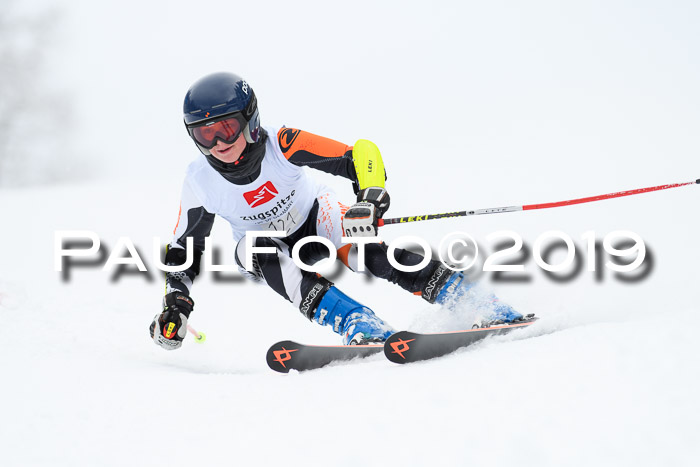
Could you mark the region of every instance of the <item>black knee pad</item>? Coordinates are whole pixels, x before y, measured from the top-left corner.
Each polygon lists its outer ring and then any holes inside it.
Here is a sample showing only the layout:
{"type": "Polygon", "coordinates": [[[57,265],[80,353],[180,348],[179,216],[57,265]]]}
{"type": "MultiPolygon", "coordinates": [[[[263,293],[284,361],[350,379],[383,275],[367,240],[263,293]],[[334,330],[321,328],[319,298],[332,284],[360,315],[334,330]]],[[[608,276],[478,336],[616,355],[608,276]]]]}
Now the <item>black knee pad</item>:
{"type": "MultiPolygon", "coordinates": [[[[393,267],[387,259],[388,247],[385,243],[381,244],[370,244],[366,245],[366,259],[365,261],[367,268],[374,276],[382,278],[398,285],[402,288],[413,293],[422,291],[441,262],[432,259],[423,269],[413,272],[407,272],[401,271],[393,267]]],[[[394,250],[394,257],[397,262],[403,265],[410,266],[419,264],[424,260],[424,256],[405,249],[398,248],[394,250]]]]}

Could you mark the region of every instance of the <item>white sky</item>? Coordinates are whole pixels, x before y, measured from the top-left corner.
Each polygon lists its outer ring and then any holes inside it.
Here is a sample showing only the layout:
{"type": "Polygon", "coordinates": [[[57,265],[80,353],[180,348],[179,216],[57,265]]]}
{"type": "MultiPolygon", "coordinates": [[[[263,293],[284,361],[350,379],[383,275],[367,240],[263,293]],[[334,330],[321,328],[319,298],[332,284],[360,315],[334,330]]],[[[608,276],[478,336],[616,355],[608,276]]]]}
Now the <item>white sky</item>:
{"type": "MultiPolygon", "coordinates": [[[[415,175],[438,171],[448,185],[458,185],[477,169],[493,182],[522,183],[523,177],[531,181],[527,202],[541,201],[544,196],[571,188],[570,176],[599,180],[614,190],[700,177],[698,157],[700,113],[700,66],[698,62],[700,5],[694,2],[568,2],[546,1],[438,2],[210,1],[187,2],[111,1],[93,2],[80,0],[54,3],[65,8],[63,38],[55,44],[53,77],[72,86],[80,112],[80,149],[109,169],[120,168],[147,178],[162,174],[178,176],[197,151],[181,125],[181,103],[188,86],[202,75],[221,70],[237,72],[251,83],[259,98],[263,124],[295,126],[352,144],[358,138],[373,139],[383,151],[393,181],[419,178],[415,175]]],[[[581,194],[595,193],[582,185],[581,194]]]]}

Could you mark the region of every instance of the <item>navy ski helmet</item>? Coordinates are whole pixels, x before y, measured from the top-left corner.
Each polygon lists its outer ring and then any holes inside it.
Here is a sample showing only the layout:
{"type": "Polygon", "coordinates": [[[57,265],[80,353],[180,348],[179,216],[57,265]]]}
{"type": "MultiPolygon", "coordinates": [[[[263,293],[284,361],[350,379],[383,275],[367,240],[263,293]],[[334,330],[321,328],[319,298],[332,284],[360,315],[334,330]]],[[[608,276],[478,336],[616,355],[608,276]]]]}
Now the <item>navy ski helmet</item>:
{"type": "Polygon", "coordinates": [[[250,85],[241,77],[232,73],[220,72],[208,75],[195,82],[186,93],[183,106],[184,122],[190,136],[204,155],[211,156],[210,149],[214,147],[219,139],[228,143],[234,142],[242,133],[247,142],[252,144],[258,141],[260,134],[260,123],[256,97],[250,85]]]}

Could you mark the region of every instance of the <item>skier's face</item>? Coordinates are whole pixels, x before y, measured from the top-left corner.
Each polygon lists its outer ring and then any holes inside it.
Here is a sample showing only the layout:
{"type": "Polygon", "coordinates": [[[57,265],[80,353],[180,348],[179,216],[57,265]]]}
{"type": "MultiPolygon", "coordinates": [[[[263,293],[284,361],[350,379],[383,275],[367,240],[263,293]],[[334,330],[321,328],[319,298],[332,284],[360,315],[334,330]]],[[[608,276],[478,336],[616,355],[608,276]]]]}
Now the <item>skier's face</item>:
{"type": "Polygon", "coordinates": [[[212,155],[224,163],[232,163],[238,160],[246,146],[246,140],[241,133],[238,138],[232,143],[226,143],[219,139],[214,147],[210,149],[212,155]]]}

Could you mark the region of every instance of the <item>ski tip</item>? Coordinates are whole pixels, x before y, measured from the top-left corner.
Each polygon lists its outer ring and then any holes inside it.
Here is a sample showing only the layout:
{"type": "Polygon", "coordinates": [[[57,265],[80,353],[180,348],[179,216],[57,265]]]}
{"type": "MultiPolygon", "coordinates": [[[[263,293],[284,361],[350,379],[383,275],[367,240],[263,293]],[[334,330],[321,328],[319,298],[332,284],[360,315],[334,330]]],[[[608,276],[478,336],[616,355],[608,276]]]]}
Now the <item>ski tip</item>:
{"type": "Polygon", "coordinates": [[[384,353],[387,359],[395,363],[401,364],[409,362],[404,353],[410,349],[410,343],[415,341],[417,334],[409,331],[400,331],[391,335],[384,344],[384,353]]]}
{"type": "Polygon", "coordinates": [[[299,350],[300,345],[292,341],[280,341],[269,348],[267,352],[266,359],[268,366],[274,371],[281,373],[289,373],[291,367],[289,363],[292,358],[294,352],[299,350]]]}
{"type": "Polygon", "coordinates": [[[395,363],[401,364],[430,359],[446,355],[480,340],[492,335],[503,334],[519,328],[527,327],[539,319],[533,315],[527,315],[522,319],[512,323],[491,325],[484,327],[474,327],[466,330],[424,334],[407,331],[400,331],[391,335],[384,344],[384,351],[386,358],[395,363]]]}

